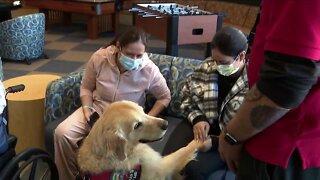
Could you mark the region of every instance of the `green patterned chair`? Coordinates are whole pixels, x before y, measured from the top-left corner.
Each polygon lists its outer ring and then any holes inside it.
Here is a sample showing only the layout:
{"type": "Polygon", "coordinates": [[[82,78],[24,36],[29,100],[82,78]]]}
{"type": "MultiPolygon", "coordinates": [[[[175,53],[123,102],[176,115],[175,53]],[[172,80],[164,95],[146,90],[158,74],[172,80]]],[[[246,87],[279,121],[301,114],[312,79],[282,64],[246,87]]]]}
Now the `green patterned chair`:
{"type": "MultiPolygon", "coordinates": [[[[79,95],[81,78],[82,80],[83,70],[81,70],[70,74],[54,81],[49,84],[46,91],[45,108],[45,117],[46,131],[45,129],[46,148],[52,155],[54,151],[53,142],[53,136],[54,130],[57,126],[61,122],[76,109],[81,106],[81,103],[79,95]]],[[[163,140],[158,142],[151,143],[150,145],[159,152],[162,152],[163,148],[171,133],[184,117],[180,109],[181,100],[179,95],[186,79],[190,75],[194,68],[202,62],[201,60],[190,59],[150,53],[149,57],[159,68],[166,80],[171,93],[172,99],[169,106],[163,113],[164,119],[169,120],[169,128],[163,140]]],[[[147,95],[146,109],[150,109],[155,101],[155,100],[151,95],[147,95]]]]}

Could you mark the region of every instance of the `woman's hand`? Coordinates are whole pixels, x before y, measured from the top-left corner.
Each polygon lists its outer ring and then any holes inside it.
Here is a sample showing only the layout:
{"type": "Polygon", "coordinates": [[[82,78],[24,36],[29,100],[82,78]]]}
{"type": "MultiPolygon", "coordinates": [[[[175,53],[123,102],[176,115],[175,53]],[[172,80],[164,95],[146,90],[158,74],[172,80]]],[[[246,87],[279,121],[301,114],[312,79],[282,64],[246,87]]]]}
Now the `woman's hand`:
{"type": "Polygon", "coordinates": [[[91,117],[92,111],[89,109],[83,108],[83,111],[86,122],[87,121],[91,120],[90,119],[90,115],[91,117]]]}
{"type": "Polygon", "coordinates": [[[194,125],[193,128],[194,136],[195,140],[197,140],[201,142],[204,142],[206,139],[210,128],[210,124],[206,121],[200,121],[194,125]]]}
{"type": "Polygon", "coordinates": [[[91,96],[85,95],[83,96],[81,96],[82,105],[82,109],[84,114],[85,120],[88,121],[90,120],[90,116],[93,112],[94,111],[95,111],[93,107],[92,108],[93,101],[91,96]]]}

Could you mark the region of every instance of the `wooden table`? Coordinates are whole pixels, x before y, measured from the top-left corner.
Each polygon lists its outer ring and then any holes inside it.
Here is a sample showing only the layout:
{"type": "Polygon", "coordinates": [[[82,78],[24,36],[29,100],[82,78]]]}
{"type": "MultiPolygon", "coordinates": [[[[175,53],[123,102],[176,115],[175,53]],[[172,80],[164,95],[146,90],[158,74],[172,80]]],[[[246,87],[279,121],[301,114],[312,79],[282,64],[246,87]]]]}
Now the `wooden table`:
{"type": "Polygon", "coordinates": [[[58,12],[62,12],[62,17],[64,24],[69,24],[71,21],[71,13],[75,13],[84,14],[88,16],[87,23],[87,34],[88,38],[92,39],[96,39],[98,37],[98,33],[106,31],[107,22],[106,18],[100,18],[107,15],[111,15],[112,25],[112,30],[117,33],[118,21],[117,8],[121,8],[119,4],[124,0],[27,0],[25,5],[39,8],[39,11],[46,14],[46,29],[50,22],[58,12]]]}
{"type": "Polygon", "coordinates": [[[13,94],[8,94],[7,98],[8,100],[9,129],[10,134],[15,135],[18,139],[16,150],[18,152],[30,147],[35,147],[44,148],[44,103],[45,93],[48,83],[61,77],[57,75],[43,74],[36,75],[27,75],[14,78],[4,81],[3,83],[6,88],[10,86],[21,84],[25,84],[25,91],[13,94]]]}

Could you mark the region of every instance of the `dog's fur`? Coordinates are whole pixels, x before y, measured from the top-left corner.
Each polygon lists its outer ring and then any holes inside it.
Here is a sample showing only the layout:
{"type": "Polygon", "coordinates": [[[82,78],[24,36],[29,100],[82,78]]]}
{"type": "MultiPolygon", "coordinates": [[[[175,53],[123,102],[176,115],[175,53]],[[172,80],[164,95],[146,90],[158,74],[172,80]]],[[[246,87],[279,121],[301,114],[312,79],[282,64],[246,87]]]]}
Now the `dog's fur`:
{"type": "Polygon", "coordinates": [[[156,180],[169,179],[173,177],[177,178],[178,172],[182,170],[187,163],[195,158],[196,151],[201,145],[195,141],[193,141],[186,146],[167,156],[163,157],[146,144],[139,142],[142,140],[154,141],[162,138],[167,130],[168,122],[160,118],[152,117],[144,113],[142,108],[135,103],[127,101],[119,101],[111,104],[106,110],[93,127],[87,138],[84,141],[78,153],[78,163],[81,171],[97,174],[107,171],[114,170],[119,168],[128,170],[133,168],[135,164],[140,164],[142,168],[141,176],[140,180],[156,180]]]}

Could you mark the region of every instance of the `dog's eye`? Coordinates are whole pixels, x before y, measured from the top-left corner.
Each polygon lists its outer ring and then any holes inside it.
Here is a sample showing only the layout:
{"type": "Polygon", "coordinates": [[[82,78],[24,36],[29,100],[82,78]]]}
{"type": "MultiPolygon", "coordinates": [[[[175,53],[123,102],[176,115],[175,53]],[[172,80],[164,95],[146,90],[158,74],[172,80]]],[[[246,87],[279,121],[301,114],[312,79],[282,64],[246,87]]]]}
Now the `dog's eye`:
{"type": "Polygon", "coordinates": [[[139,122],[135,124],[134,129],[137,129],[142,126],[142,122],[139,122]]]}

